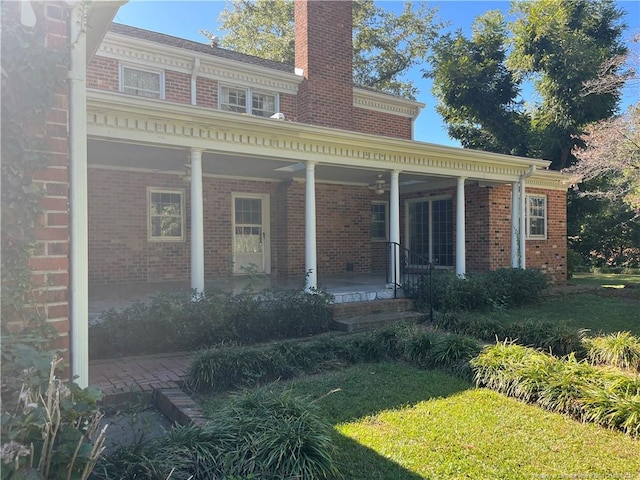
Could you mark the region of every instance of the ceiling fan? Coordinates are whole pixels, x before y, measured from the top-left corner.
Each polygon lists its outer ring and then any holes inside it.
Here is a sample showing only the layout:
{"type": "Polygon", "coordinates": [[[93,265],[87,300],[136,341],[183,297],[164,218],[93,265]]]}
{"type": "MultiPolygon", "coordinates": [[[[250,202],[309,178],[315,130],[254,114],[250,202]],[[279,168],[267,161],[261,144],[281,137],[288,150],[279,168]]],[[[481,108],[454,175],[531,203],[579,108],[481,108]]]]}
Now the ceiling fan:
{"type": "Polygon", "coordinates": [[[389,188],[386,182],[383,178],[383,175],[379,175],[378,174],[376,179],[373,183],[368,186],[368,189],[373,191],[377,194],[380,195],[384,194],[385,190],[389,188]]]}

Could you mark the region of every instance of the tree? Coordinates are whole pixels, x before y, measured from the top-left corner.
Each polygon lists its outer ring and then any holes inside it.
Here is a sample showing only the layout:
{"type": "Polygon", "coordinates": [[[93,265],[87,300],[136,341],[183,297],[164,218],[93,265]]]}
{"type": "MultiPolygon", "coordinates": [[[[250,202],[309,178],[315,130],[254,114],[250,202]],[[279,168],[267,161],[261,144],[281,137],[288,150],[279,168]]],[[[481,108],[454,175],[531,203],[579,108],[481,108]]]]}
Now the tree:
{"type": "Polygon", "coordinates": [[[463,147],[517,155],[527,155],[527,141],[528,119],[518,98],[520,91],[518,83],[505,64],[507,56],[507,31],[504,18],[499,11],[490,11],[476,19],[472,27],[472,36],[469,40],[459,31],[455,36],[449,35],[443,36],[434,47],[431,68],[427,75],[434,79],[434,92],[440,102],[435,108],[448,125],[449,136],[460,140],[463,147]]]}
{"type": "MultiPolygon", "coordinates": [[[[415,7],[407,1],[402,12],[397,14],[374,4],[373,0],[355,0],[353,9],[354,81],[358,84],[413,98],[418,93],[414,85],[403,77],[406,72],[424,59],[443,25],[436,17],[435,10],[422,3],[415,7]]],[[[221,29],[229,32],[220,39],[220,45],[239,52],[290,64],[294,64],[293,0],[231,0],[220,16],[221,29]]],[[[200,32],[211,39],[215,37],[207,30],[200,32]]]]}
{"type": "Polygon", "coordinates": [[[434,91],[441,105],[439,110],[457,109],[457,116],[450,125],[450,134],[465,144],[492,151],[524,154],[552,160],[552,168],[560,169],[572,163],[571,152],[584,125],[612,116],[618,106],[620,89],[604,93],[581,94],[584,82],[597,77],[599,69],[605,60],[626,53],[620,39],[624,25],[619,22],[623,14],[611,0],[540,0],[536,2],[513,2],[513,12],[518,16],[515,21],[502,26],[497,15],[492,14],[479,18],[470,41],[459,32],[455,38],[443,37],[434,48],[432,61],[433,69],[426,74],[434,78],[434,91]],[[531,80],[540,100],[525,107],[519,95],[524,80],[531,80]],[[466,108],[461,110],[459,104],[452,102],[449,93],[461,87],[473,86],[472,94],[468,95],[466,108]],[[467,46],[457,53],[448,51],[453,41],[467,46]],[[508,134],[502,133],[496,125],[506,125],[508,134]],[[523,145],[514,144],[513,135],[518,135],[523,145]],[[455,128],[463,122],[476,128],[455,128]],[[476,138],[487,138],[491,141],[478,142],[476,138]],[[485,108],[489,100],[495,108],[485,108]],[[484,32],[493,32],[489,37],[484,32]]]}

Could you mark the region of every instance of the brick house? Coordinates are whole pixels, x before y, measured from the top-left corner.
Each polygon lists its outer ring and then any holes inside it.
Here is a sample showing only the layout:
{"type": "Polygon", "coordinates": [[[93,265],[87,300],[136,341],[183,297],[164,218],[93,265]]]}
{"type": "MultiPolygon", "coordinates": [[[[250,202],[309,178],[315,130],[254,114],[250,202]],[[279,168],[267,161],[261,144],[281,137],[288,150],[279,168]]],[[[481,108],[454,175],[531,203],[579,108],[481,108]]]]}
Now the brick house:
{"type": "MultiPolygon", "coordinates": [[[[413,123],[424,104],[352,84],[351,2],[295,1],[295,65],[286,65],[133,27],[109,23],[118,5],[98,2],[90,8],[97,28],[87,29],[85,78],[76,94],[76,114],[70,109],[71,139],[80,137],[79,155],[86,151],[85,171],[60,166],[61,184],[71,186],[71,216],[80,230],[70,244],[71,260],[79,271],[71,274],[72,357],[77,357],[75,372],[82,376],[86,354],[73,351],[82,348],[86,317],[86,284],[99,285],[188,280],[193,288],[203,291],[206,279],[241,274],[250,269],[276,276],[306,276],[307,288],[315,287],[324,275],[351,272],[400,271],[400,260],[387,265],[389,248],[397,254],[401,245],[441,268],[449,268],[461,275],[504,267],[542,268],[557,283],[566,282],[566,186],[563,175],[546,169],[550,162],[416,142],[413,138],[413,123]]],[[[57,209],[64,213],[65,192],[57,209]]]]}

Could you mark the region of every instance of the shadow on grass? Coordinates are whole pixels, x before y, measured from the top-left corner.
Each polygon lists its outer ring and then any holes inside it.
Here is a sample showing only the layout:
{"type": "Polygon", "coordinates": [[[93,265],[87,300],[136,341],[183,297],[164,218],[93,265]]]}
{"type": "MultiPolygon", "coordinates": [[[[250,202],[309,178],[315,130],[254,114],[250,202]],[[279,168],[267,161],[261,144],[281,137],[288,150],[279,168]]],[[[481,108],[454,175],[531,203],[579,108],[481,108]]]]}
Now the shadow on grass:
{"type": "MultiPolygon", "coordinates": [[[[334,371],[312,376],[302,377],[286,382],[276,382],[265,387],[275,391],[290,391],[295,394],[307,397],[318,406],[320,415],[330,424],[335,426],[385,411],[406,408],[431,399],[450,396],[473,387],[472,383],[438,371],[421,369],[397,362],[360,364],[338,371],[334,371]]],[[[411,480],[423,478],[377,452],[345,436],[334,430],[334,440],[339,452],[338,460],[340,469],[348,479],[376,480],[375,479],[411,480]]],[[[205,411],[213,411],[226,401],[227,395],[214,397],[205,404],[205,411]]]]}

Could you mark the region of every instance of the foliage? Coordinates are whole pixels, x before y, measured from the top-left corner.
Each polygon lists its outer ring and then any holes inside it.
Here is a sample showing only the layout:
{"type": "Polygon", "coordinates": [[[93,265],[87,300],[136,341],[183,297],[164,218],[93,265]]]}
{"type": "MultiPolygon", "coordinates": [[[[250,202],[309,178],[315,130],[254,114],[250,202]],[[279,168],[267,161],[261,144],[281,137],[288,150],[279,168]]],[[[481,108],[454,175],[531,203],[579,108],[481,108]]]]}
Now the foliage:
{"type": "Polygon", "coordinates": [[[2,443],[1,454],[3,467],[1,479],[38,478],[47,479],[70,478],[87,479],[101,455],[103,448],[105,428],[100,429],[101,414],[95,405],[102,395],[95,389],[80,389],[76,384],[66,385],[54,375],[62,359],[51,358],[46,381],[41,386],[44,377],[42,353],[23,345],[14,351],[16,365],[32,365],[21,373],[25,381],[13,411],[5,410],[7,398],[3,395],[3,410],[1,419],[2,443]]]}
{"type": "Polygon", "coordinates": [[[640,214],[640,102],[630,107],[624,114],[597,122],[588,126],[581,137],[583,144],[575,148],[573,153],[579,161],[568,170],[574,175],[575,182],[596,179],[603,179],[600,183],[592,182],[593,188],[582,192],[582,195],[611,200],[613,202],[625,202],[636,217],[640,214]]]}
{"type": "Polygon", "coordinates": [[[89,328],[90,352],[94,359],[108,356],[188,350],[211,346],[223,342],[235,342],[246,344],[269,340],[304,336],[328,331],[331,314],[329,307],[331,296],[325,292],[319,291],[309,294],[299,290],[268,290],[258,293],[246,290],[238,294],[208,293],[201,295],[186,294],[160,295],[153,298],[149,304],[138,302],[123,310],[109,310],[103,313],[100,322],[89,328]]]}
{"type": "Polygon", "coordinates": [[[287,478],[327,479],[340,477],[334,461],[336,452],[331,438],[329,426],[318,417],[316,406],[307,399],[285,392],[277,394],[267,389],[260,389],[235,396],[222,408],[215,412],[209,422],[203,426],[193,425],[173,428],[168,434],[145,445],[139,445],[133,450],[126,446],[106,458],[96,471],[96,478],[130,479],[137,478],[164,479],[172,477],[179,478],[224,478],[228,479],[287,478]]]}
{"type": "MultiPolygon", "coordinates": [[[[432,301],[434,309],[441,311],[485,311],[498,308],[507,308],[536,303],[549,285],[548,279],[542,271],[535,269],[500,269],[479,274],[469,274],[464,279],[449,273],[437,274],[433,281],[432,301]]],[[[415,301],[418,308],[425,309],[429,306],[429,293],[428,282],[421,281],[417,283],[404,285],[405,293],[415,301]]]]}
{"type": "Polygon", "coordinates": [[[613,366],[634,371],[640,370],[640,338],[634,336],[629,332],[617,332],[608,335],[591,338],[586,338],[584,342],[587,349],[587,354],[590,361],[596,364],[600,364],[613,366]]]}
{"type": "Polygon", "coordinates": [[[187,374],[186,385],[196,392],[220,392],[241,387],[260,385],[271,381],[331,370],[352,364],[393,360],[402,360],[427,368],[443,368],[464,377],[468,374],[466,363],[481,350],[479,344],[475,339],[447,333],[435,332],[425,333],[410,325],[401,325],[348,336],[332,336],[295,343],[291,341],[270,344],[256,347],[220,346],[199,352],[190,363],[187,374]]]}
{"type": "Polygon", "coordinates": [[[571,151],[578,141],[576,137],[585,125],[612,116],[619,102],[619,90],[584,94],[583,83],[597,77],[603,62],[627,53],[619,38],[625,26],[620,21],[623,14],[611,0],[589,1],[542,0],[537,2],[514,2],[512,7],[517,20],[506,24],[499,14],[492,12],[478,18],[469,41],[461,32],[443,37],[433,49],[432,69],[426,74],[434,79],[434,90],[439,102],[438,108],[449,125],[449,134],[467,146],[495,152],[539,157],[551,160],[555,170],[572,164],[571,151]],[[523,106],[521,94],[524,79],[532,79],[540,102],[523,106]]]}
{"type": "Polygon", "coordinates": [[[486,341],[501,340],[510,340],[522,345],[531,346],[553,352],[557,355],[565,355],[575,351],[582,354],[583,350],[582,342],[583,332],[558,323],[547,321],[537,321],[527,320],[515,323],[504,323],[490,319],[475,319],[455,313],[447,313],[438,316],[434,323],[438,327],[458,333],[472,336],[486,341]]]}
{"type": "Polygon", "coordinates": [[[24,329],[36,328],[42,321],[33,305],[29,259],[35,247],[35,230],[40,224],[41,210],[39,202],[42,194],[41,188],[32,180],[34,172],[45,167],[48,161],[47,142],[52,132],[47,130],[46,117],[54,103],[56,90],[63,85],[58,68],[65,64],[66,56],[61,52],[47,48],[45,39],[46,29],[25,27],[18,19],[19,3],[2,2],[1,52],[2,80],[1,127],[2,146],[1,173],[2,253],[1,257],[2,309],[2,328],[5,333],[9,322],[19,322],[24,329]]]}
{"type": "Polygon", "coordinates": [[[434,46],[430,69],[426,75],[434,80],[434,94],[439,100],[436,109],[447,125],[449,136],[460,140],[463,147],[515,155],[526,156],[528,152],[528,138],[529,120],[518,97],[519,87],[512,72],[506,67],[508,32],[503,16],[499,11],[490,11],[476,19],[472,27],[471,39],[465,38],[461,32],[444,35],[434,46]]]}
{"type": "MultiPolygon", "coordinates": [[[[354,81],[358,84],[413,98],[417,91],[410,81],[404,79],[404,74],[412,67],[420,63],[433,43],[442,24],[436,19],[435,10],[422,3],[415,7],[408,1],[405,5],[403,11],[397,14],[374,4],[372,0],[357,0],[353,6],[354,81]]],[[[289,64],[294,64],[294,2],[290,0],[259,0],[252,2],[245,0],[232,0],[220,15],[220,29],[228,32],[221,40],[221,45],[236,51],[289,64]]],[[[211,32],[202,31],[208,38],[213,39],[211,32]]]]}
{"type": "Polygon", "coordinates": [[[486,348],[484,352],[471,361],[477,384],[486,386],[505,394],[536,403],[544,408],[580,419],[587,420],[612,428],[620,428],[626,433],[636,436],[640,433],[640,379],[591,365],[583,361],[577,361],[574,355],[570,355],[564,359],[559,359],[527,347],[504,342],[486,348]]]}

